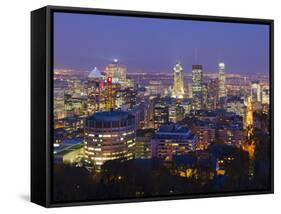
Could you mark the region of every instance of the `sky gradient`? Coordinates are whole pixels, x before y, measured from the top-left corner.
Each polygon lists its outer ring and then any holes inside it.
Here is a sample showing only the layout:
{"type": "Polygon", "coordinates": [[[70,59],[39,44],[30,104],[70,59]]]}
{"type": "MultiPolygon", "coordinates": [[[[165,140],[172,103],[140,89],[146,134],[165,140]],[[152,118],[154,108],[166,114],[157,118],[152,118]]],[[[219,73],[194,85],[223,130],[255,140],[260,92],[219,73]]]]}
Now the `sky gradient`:
{"type": "Polygon", "coordinates": [[[185,73],[191,73],[191,64],[202,64],[205,72],[216,72],[218,62],[223,61],[226,65],[226,72],[233,73],[253,74],[258,73],[269,74],[269,26],[265,25],[229,23],[198,21],[176,20],[127,17],[96,15],[86,14],[54,13],[54,68],[60,68],[73,69],[81,71],[87,71],[92,70],[95,66],[102,70],[115,58],[127,66],[129,72],[165,73],[172,72],[172,68],[178,60],[183,64],[185,73]]]}

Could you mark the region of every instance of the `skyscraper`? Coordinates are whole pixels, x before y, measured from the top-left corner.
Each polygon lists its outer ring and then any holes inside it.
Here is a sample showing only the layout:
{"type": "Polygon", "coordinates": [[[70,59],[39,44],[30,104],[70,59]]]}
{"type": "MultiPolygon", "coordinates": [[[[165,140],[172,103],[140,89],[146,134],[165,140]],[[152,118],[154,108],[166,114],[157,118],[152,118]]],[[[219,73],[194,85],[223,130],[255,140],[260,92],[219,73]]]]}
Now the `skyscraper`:
{"type": "Polygon", "coordinates": [[[122,65],[117,59],[114,59],[112,63],[106,66],[105,71],[107,79],[109,77],[111,77],[113,82],[119,82],[121,84],[125,84],[126,82],[126,74],[127,70],[126,66],[122,65]]]}
{"type": "Polygon", "coordinates": [[[89,74],[88,76],[87,83],[87,108],[88,114],[91,114],[99,110],[100,110],[101,106],[100,106],[102,102],[101,89],[100,85],[103,81],[104,76],[103,76],[99,70],[95,67],[89,74]]]}
{"type": "Polygon", "coordinates": [[[208,85],[207,83],[203,83],[202,86],[202,108],[207,109],[208,109],[209,105],[208,104],[208,94],[209,88],[208,90],[208,85]]]}
{"type": "Polygon", "coordinates": [[[182,65],[179,63],[178,63],[174,66],[173,71],[174,69],[174,81],[172,91],[172,97],[175,98],[180,98],[180,99],[184,97],[184,84],[183,69],[182,65]]]}
{"type": "Polygon", "coordinates": [[[203,78],[203,70],[202,65],[192,65],[192,93],[193,105],[193,109],[194,109],[198,110],[202,108],[202,100],[203,96],[202,92],[203,78]]]}
{"type": "Polygon", "coordinates": [[[251,92],[252,102],[261,102],[261,86],[259,82],[257,81],[255,81],[251,83],[251,92]]]}
{"type": "Polygon", "coordinates": [[[219,99],[226,96],[225,78],[225,64],[222,62],[221,61],[218,65],[219,73],[219,84],[218,97],[219,99]]]}
{"type": "Polygon", "coordinates": [[[159,102],[154,105],[153,113],[154,127],[155,128],[157,129],[161,127],[160,126],[169,122],[169,109],[168,105],[159,102]]]}
{"type": "Polygon", "coordinates": [[[270,100],[270,90],[268,85],[266,85],[262,87],[262,94],[261,98],[262,104],[269,104],[270,100]]]}
{"type": "Polygon", "coordinates": [[[218,78],[217,78],[210,80],[210,81],[208,85],[208,103],[209,109],[213,110],[216,109],[218,100],[218,78]]]}

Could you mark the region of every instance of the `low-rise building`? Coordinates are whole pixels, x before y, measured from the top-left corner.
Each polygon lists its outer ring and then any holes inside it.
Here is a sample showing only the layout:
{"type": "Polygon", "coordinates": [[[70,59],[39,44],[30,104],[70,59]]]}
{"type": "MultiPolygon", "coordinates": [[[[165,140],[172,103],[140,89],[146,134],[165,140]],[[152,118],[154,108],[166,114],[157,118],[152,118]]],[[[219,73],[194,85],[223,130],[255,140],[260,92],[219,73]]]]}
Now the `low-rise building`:
{"type": "Polygon", "coordinates": [[[173,155],[181,155],[185,154],[190,151],[195,150],[197,141],[197,137],[194,134],[193,135],[189,129],[170,123],[162,126],[160,128],[155,134],[152,138],[151,146],[152,150],[152,157],[155,157],[160,158],[166,160],[171,160],[173,155]]]}

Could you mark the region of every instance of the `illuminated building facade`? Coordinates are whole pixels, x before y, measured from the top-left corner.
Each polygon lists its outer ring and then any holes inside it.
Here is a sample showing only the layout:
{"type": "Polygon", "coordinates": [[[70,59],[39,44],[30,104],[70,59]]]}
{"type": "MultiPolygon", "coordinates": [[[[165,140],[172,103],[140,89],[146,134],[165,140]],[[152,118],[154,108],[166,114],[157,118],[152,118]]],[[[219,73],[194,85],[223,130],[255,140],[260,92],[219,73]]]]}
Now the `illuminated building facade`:
{"type": "Polygon", "coordinates": [[[160,126],[169,122],[169,108],[166,104],[160,103],[156,103],[154,106],[153,110],[153,114],[154,128],[156,129],[160,128],[160,126]]]}
{"type": "Polygon", "coordinates": [[[252,99],[250,95],[247,100],[247,109],[245,121],[245,127],[249,127],[253,125],[253,114],[252,99]]]}
{"type": "Polygon", "coordinates": [[[101,165],[106,161],[111,160],[117,159],[124,160],[128,160],[134,158],[135,138],[136,131],[135,130],[135,117],[126,112],[118,111],[110,111],[108,112],[98,112],[90,116],[86,119],[85,134],[84,138],[85,148],[85,157],[88,163],[92,164],[96,170],[99,170],[101,165]]]}
{"type": "Polygon", "coordinates": [[[84,122],[84,118],[82,115],[81,117],[77,116],[72,116],[70,117],[66,117],[58,120],[54,120],[55,133],[53,134],[56,134],[56,130],[58,130],[60,132],[64,132],[64,136],[65,140],[67,137],[68,139],[75,138],[79,138],[83,137],[84,122]]]}
{"type": "Polygon", "coordinates": [[[251,83],[251,92],[252,102],[261,102],[261,94],[262,96],[261,90],[261,86],[259,82],[257,81],[255,81],[251,83]]]}
{"type": "Polygon", "coordinates": [[[65,93],[64,96],[64,103],[65,117],[69,117],[74,116],[74,113],[72,105],[72,95],[68,93],[65,93]]]}
{"type": "Polygon", "coordinates": [[[184,107],[178,104],[171,104],[173,105],[169,105],[169,122],[177,123],[177,122],[181,121],[184,117],[185,111],[184,107]]]}
{"type": "Polygon", "coordinates": [[[102,102],[104,95],[103,97],[102,91],[104,88],[104,84],[103,79],[104,81],[104,77],[99,70],[95,67],[89,74],[88,76],[87,87],[87,107],[88,115],[89,115],[98,111],[102,108],[103,100],[102,102]]]}
{"type": "Polygon", "coordinates": [[[126,76],[127,70],[126,66],[122,65],[117,59],[114,59],[112,63],[106,66],[105,71],[107,79],[108,77],[112,77],[113,84],[114,82],[118,82],[124,86],[125,88],[126,84],[126,76]]]}
{"type": "Polygon", "coordinates": [[[212,123],[207,123],[199,125],[193,127],[193,130],[192,130],[198,138],[198,141],[196,145],[196,150],[204,150],[208,148],[208,146],[216,141],[216,128],[214,124],[212,123]]]}
{"type": "Polygon", "coordinates": [[[222,62],[221,61],[218,65],[219,73],[218,78],[219,82],[218,97],[219,99],[226,96],[226,92],[225,77],[225,64],[222,62]]]}
{"type": "Polygon", "coordinates": [[[246,136],[247,140],[250,140],[253,134],[253,108],[252,99],[250,95],[247,100],[247,109],[245,118],[245,122],[244,126],[246,130],[246,136]]]}
{"type": "Polygon", "coordinates": [[[203,83],[202,86],[202,108],[204,109],[208,109],[209,105],[208,104],[208,94],[209,96],[208,92],[209,91],[208,89],[208,85],[207,83],[203,83]]]}
{"type": "Polygon", "coordinates": [[[158,80],[150,80],[149,83],[148,87],[148,91],[149,95],[154,96],[162,95],[163,93],[163,88],[162,81],[158,80]]]}
{"type": "Polygon", "coordinates": [[[186,154],[190,151],[191,151],[195,150],[197,141],[197,137],[191,133],[191,131],[186,128],[181,127],[174,124],[167,124],[160,127],[160,128],[153,137],[151,143],[152,153],[152,157],[155,157],[166,160],[172,160],[173,155],[182,155],[186,154]]]}
{"type": "Polygon", "coordinates": [[[241,146],[245,139],[244,131],[243,126],[243,119],[238,115],[232,112],[228,112],[220,109],[220,110],[211,111],[209,110],[201,110],[191,111],[190,116],[183,121],[182,124],[188,127],[198,138],[196,150],[203,150],[207,148],[211,144],[221,142],[219,143],[231,145],[238,147],[241,146]]]}
{"type": "Polygon", "coordinates": [[[64,100],[64,90],[63,90],[59,88],[58,89],[54,88],[54,119],[61,119],[65,117],[66,116],[64,100]]]}
{"type": "Polygon", "coordinates": [[[60,163],[72,165],[79,163],[84,156],[84,151],[83,140],[81,140],[81,138],[79,140],[75,139],[64,140],[60,145],[56,145],[53,152],[54,154],[54,162],[57,163],[62,164],[60,163]]]}
{"type": "Polygon", "coordinates": [[[139,129],[136,134],[136,140],[135,157],[137,159],[149,159],[152,157],[151,148],[151,139],[154,133],[154,129],[139,129]]]}
{"type": "Polygon", "coordinates": [[[174,69],[174,80],[172,90],[172,97],[174,98],[178,98],[180,99],[184,98],[184,83],[183,68],[181,64],[179,63],[178,63],[174,66],[173,71],[174,69]]]}
{"type": "Polygon", "coordinates": [[[73,94],[79,94],[83,93],[83,85],[81,80],[79,79],[72,79],[74,80],[69,80],[68,83],[69,83],[69,87],[71,90],[73,94]]]}
{"type": "Polygon", "coordinates": [[[247,102],[247,108],[245,122],[244,126],[245,130],[245,135],[246,137],[245,142],[243,146],[243,149],[248,152],[250,160],[249,173],[250,177],[254,175],[254,164],[255,164],[253,160],[254,160],[255,154],[256,143],[254,140],[254,127],[253,108],[252,98],[253,97],[249,96],[247,102]]]}
{"type": "Polygon", "coordinates": [[[203,96],[202,92],[203,76],[203,69],[202,65],[193,65],[192,68],[192,91],[193,105],[193,109],[194,109],[198,110],[202,108],[202,100],[203,96]]]}
{"type": "Polygon", "coordinates": [[[245,116],[245,106],[244,101],[241,97],[235,96],[231,96],[233,97],[228,97],[226,106],[226,110],[229,112],[233,112],[238,115],[242,117],[243,119],[245,116]]]}
{"type": "Polygon", "coordinates": [[[214,78],[216,79],[211,79],[208,85],[208,105],[209,109],[213,110],[217,108],[218,98],[218,91],[219,83],[218,78],[214,78]]]}
{"type": "Polygon", "coordinates": [[[238,127],[232,126],[227,126],[223,127],[224,126],[217,128],[217,139],[225,144],[231,145],[237,147],[237,148],[241,148],[242,147],[245,140],[245,136],[244,131],[242,126],[238,127]]]}
{"type": "Polygon", "coordinates": [[[182,100],[180,104],[184,109],[184,115],[189,114],[189,113],[192,109],[192,99],[191,98],[187,98],[187,99],[182,100]]]}
{"type": "Polygon", "coordinates": [[[266,85],[262,87],[262,98],[261,96],[262,100],[261,99],[262,103],[262,104],[266,104],[269,105],[270,101],[270,90],[268,85],[266,85]]]}

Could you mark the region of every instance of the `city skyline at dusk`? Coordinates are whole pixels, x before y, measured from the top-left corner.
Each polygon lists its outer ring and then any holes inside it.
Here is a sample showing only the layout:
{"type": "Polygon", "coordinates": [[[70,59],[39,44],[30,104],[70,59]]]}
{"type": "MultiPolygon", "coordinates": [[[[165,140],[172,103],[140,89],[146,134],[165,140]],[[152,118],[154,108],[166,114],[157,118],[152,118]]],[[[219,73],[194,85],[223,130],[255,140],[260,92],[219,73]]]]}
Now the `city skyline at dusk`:
{"type": "Polygon", "coordinates": [[[99,200],[186,195],[265,190],[270,188],[271,155],[271,126],[270,122],[271,106],[271,89],[269,67],[269,26],[264,25],[148,18],[55,13],[54,18],[53,120],[53,196],[54,202],[99,200]]]}
{"type": "Polygon", "coordinates": [[[96,67],[103,70],[107,64],[114,59],[118,59],[128,67],[128,73],[140,72],[149,73],[171,73],[174,64],[178,61],[182,63],[185,75],[191,73],[191,66],[194,64],[202,64],[204,72],[213,73],[217,71],[217,65],[219,61],[225,62],[227,71],[229,73],[254,74],[258,73],[269,74],[269,26],[259,24],[230,23],[199,21],[158,19],[131,17],[126,17],[82,14],[54,13],[54,68],[72,69],[79,71],[89,71],[96,67]]]}

